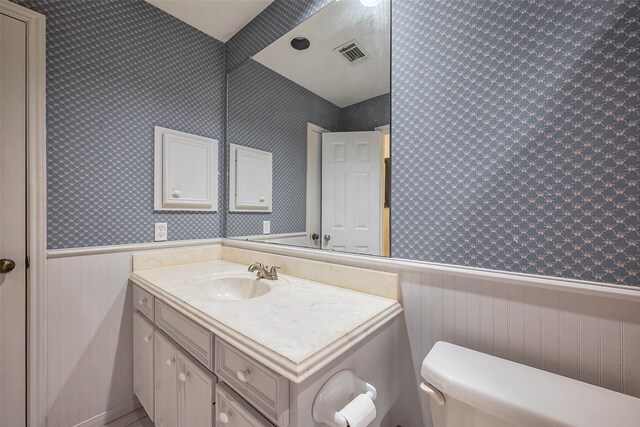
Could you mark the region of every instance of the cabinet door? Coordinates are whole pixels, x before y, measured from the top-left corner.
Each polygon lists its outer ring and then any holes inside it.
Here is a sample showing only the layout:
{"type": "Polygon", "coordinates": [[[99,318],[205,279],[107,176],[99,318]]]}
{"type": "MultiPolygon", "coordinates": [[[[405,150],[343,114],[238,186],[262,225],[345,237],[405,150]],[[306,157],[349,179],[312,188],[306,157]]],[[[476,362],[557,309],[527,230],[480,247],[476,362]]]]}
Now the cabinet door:
{"type": "Polygon", "coordinates": [[[148,323],[141,314],[135,312],[133,316],[133,334],[134,344],[133,348],[134,364],[134,391],[151,420],[154,420],[154,333],[153,326],[148,323]]]}
{"type": "Polygon", "coordinates": [[[230,144],[230,207],[230,211],[255,211],[272,212],[272,153],[241,146],[234,144],[230,144]]]}
{"type": "Polygon", "coordinates": [[[218,141],[207,138],[156,126],[155,132],[154,210],[200,210],[213,211],[217,210],[218,196],[218,141]]]}
{"type": "Polygon", "coordinates": [[[178,422],[179,427],[213,427],[214,380],[204,372],[192,362],[182,355],[178,355],[178,422]]]}
{"type": "Polygon", "coordinates": [[[155,427],[177,427],[177,422],[178,356],[178,350],[164,337],[156,330],[155,337],[155,421],[155,427]]]}

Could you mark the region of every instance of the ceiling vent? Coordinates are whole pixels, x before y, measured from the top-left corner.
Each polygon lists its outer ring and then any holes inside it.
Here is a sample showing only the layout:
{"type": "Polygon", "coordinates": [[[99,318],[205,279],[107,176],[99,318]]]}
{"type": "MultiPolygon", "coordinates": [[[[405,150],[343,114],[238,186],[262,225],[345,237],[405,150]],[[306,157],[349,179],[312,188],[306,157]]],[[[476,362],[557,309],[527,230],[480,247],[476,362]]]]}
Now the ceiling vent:
{"type": "Polygon", "coordinates": [[[354,39],[334,49],[334,51],[343,57],[350,63],[355,64],[367,61],[370,57],[370,55],[357,40],[354,39]]]}

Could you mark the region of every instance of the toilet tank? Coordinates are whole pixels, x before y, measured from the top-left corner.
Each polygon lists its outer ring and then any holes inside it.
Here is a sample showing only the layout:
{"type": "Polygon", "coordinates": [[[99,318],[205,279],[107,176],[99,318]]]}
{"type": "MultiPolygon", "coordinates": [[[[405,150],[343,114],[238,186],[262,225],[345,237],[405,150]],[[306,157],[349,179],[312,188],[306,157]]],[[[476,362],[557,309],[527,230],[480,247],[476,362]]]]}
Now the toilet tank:
{"type": "Polygon", "coordinates": [[[423,381],[422,388],[432,396],[430,406],[435,427],[490,427],[530,426],[599,427],[605,426],[618,427],[640,427],[640,399],[572,379],[444,342],[437,342],[422,363],[421,374],[423,381]]]}

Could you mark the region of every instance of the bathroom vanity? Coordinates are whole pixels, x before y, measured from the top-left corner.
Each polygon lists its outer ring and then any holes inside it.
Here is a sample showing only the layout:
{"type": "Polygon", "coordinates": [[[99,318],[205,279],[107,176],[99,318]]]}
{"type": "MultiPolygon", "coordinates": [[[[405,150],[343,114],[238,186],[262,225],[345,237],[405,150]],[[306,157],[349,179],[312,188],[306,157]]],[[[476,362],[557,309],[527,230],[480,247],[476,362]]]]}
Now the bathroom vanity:
{"type": "Polygon", "coordinates": [[[136,395],[156,426],[211,426],[216,424],[234,426],[317,426],[312,417],[312,406],[319,389],[336,372],[348,369],[377,388],[376,408],[379,415],[371,425],[384,425],[383,419],[393,401],[390,371],[399,312],[397,275],[386,273],[217,246],[169,250],[134,255],[132,275],[134,307],[134,387],[136,395]],[[247,259],[282,266],[277,280],[258,279],[255,274],[247,272],[247,259]],[[310,279],[324,276],[325,284],[310,279]]]}

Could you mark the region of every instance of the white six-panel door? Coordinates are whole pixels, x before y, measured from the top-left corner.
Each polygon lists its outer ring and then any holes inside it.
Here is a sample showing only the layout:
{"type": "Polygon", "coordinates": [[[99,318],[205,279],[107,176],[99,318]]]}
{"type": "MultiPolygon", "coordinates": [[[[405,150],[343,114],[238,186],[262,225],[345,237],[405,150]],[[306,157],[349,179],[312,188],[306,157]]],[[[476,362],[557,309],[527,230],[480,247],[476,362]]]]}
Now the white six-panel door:
{"type": "Polygon", "coordinates": [[[324,133],[322,143],[322,248],[327,249],[379,255],[381,251],[383,196],[383,169],[381,133],[376,130],[366,132],[346,132],[324,133]]]}
{"type": "Polygon", "coordinates": [[[0,260],[0,268],[4,265],[4,273],[0,273],[0,426],[26,426],[26,130],[26,23],[0,13],[0,260]],[[11,269],[12,261],[16,265],[11,269]]]}

